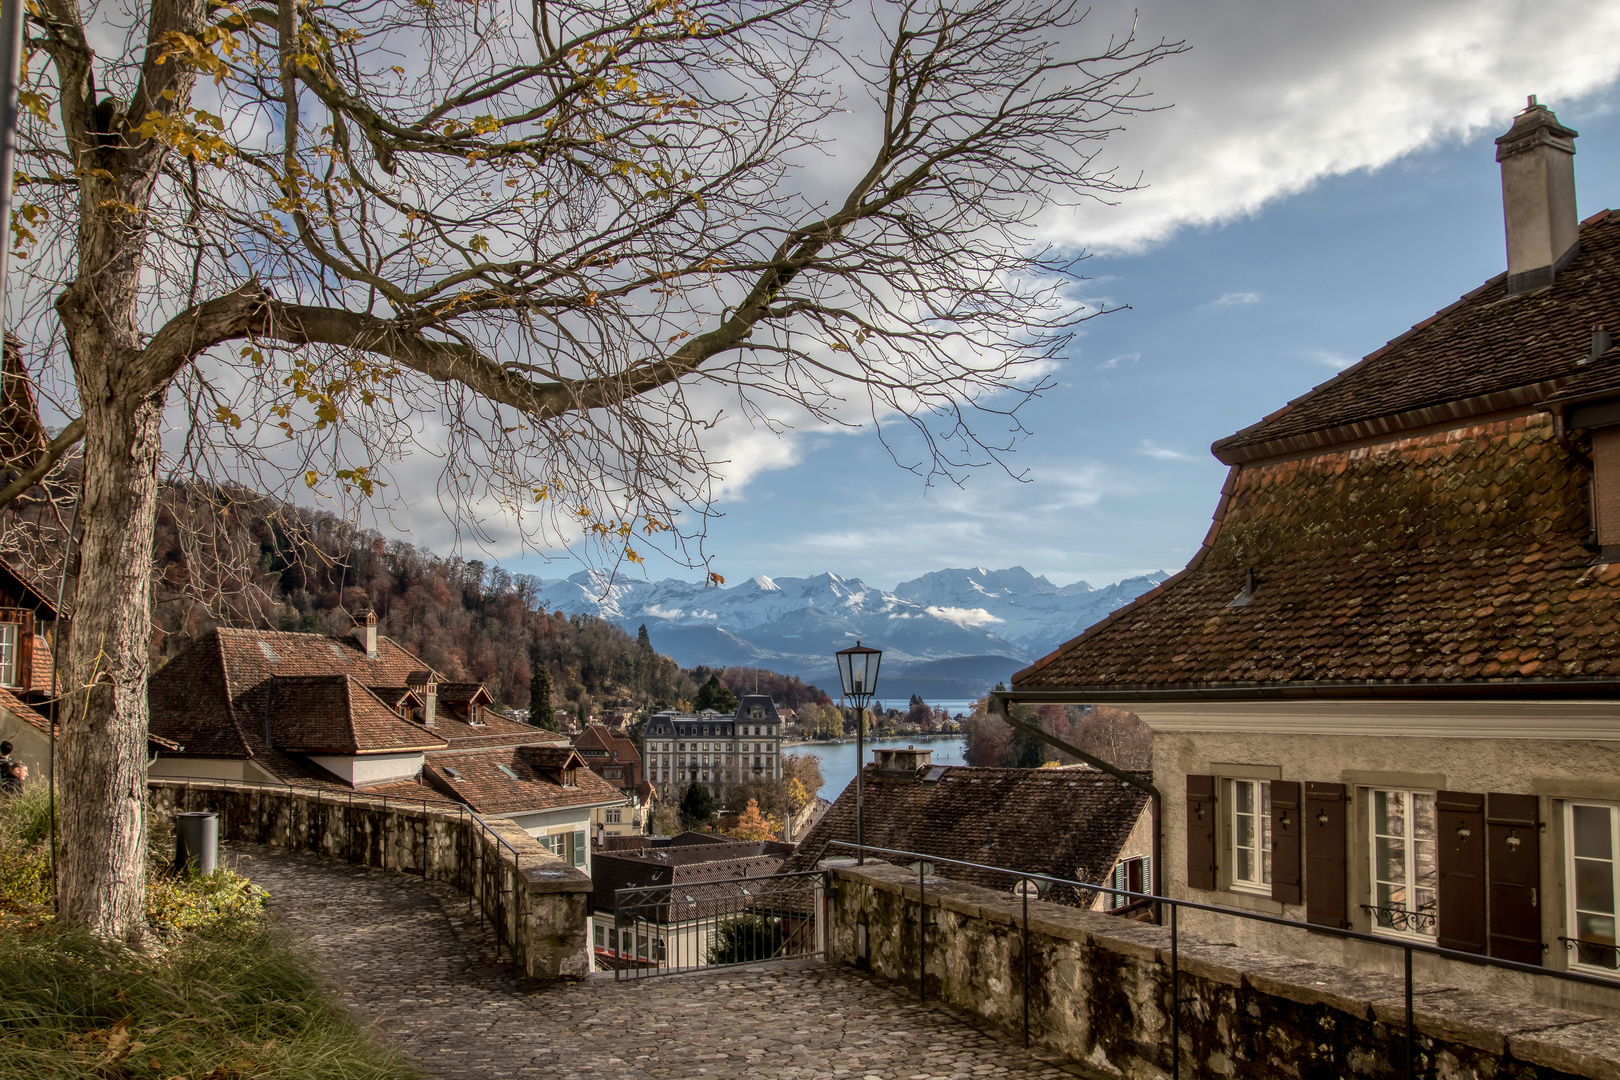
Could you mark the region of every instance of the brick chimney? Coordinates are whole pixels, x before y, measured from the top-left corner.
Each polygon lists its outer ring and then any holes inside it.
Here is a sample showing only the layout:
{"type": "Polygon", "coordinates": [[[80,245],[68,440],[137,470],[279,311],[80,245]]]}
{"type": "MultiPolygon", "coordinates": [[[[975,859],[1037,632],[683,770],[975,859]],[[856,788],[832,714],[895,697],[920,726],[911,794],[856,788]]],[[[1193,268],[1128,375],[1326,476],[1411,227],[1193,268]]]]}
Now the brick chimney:
{"type": "Polygon", "coordinates": [[[1559,124],[1554,113],[1531,97],[1509,131],[1497,139],[1497,159],[1501,166],[1508,261],[1507,290],[1510,296],[1550,286],[1556,276],[1579,251],[1573,160],[1577,132],[1559,124]]]}
{"type": "Polygon", "coordinates": [[[368,659],[376,659],[378,655],[377,640],[377,620],[374,612],[369,611],[362,617],[357,618],[352,632],[357,640],[363,647],[368,659]]]}
{"type": "Polygon", "coordinates": [[[874,749],[874,771],[878,773],[912,775],[931,764],[931,750],[918,750],[912,745],[904,749],[892,748],[874,749]]]}

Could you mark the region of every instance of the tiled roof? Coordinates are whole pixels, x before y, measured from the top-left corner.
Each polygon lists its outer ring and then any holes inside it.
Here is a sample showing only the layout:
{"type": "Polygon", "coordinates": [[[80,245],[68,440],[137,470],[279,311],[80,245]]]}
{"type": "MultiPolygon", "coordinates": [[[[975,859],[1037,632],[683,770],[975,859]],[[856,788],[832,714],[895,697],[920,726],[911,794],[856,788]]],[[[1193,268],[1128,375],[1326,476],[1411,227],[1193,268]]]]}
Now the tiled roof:
{"type": "Polygon", "coordinates": [[[641,757],[632,741],[601,724],[593,723],[587,725],[584,731],[573,737],[572,744],[579,750],[595,749],[605,752],[607,763],[640,766],[641,757]]]}
{"type": "Polygon", "coordinates": [[[486,709],[482,714],[482,723],[472,726],[464,717],[442,707],[437,710],[433,733],[443,738],[453,747],[506,746],[540,743],[566,744],[566,739],[560,734],[507,719],[486,709]]]}
{"type": "MultiPolygon", "coordinates": [[[[935,767],[914,773],[880,772],[868,765],[864,775],[864,834],[869,845],[1102,884],[1148,802],[1145,792],[1091,769],[1026,769],[935,767]]],[[[810,870],[823,858],[852,856],[852,849],[827,847],[832,840],[856,841],[855,784],[853,780],[801,842],[782,870],[810,870]]],[[[1015,883],[1011,877],[940,864],[934,871],[945,877],[1007,891],[1015,883]]],[[[1150,781],[1150,772],[1135,774],[1150,781]]]]}
{"type": "Polygon", "coordinates": [[[51,734],[51,723],[46,716],[38,712],[19,697],[10,689],[0,686],[0,706],[20,720],[47,736],[51,734]]]}
{"type": "Polygon", "coordinates": [[[449,744],[421,726],[402,719],[368,689],[348,675],[306,675],[275,678],[266,717],[275,746],[303,753],[351,755],[445,748],[449,744]]]}
{"type": "Polygon", "coordinates": [[[482,813],[502,814],[621,802],[623,794],[581,764],[575,770],[576,787],[565,787],[544,764],[556,757],[579,759],[571,747],[501,747],[490,749],[440,751],[427,754],[423,778],[436,789],[482,813]]]}
{"type": "Polygon", "coordinates": [[[1498,276],[1322,384],[1253,425],[1214,443],[1213,452],[1226,463],[1265,459],[1513,409],[1522,409],[1558,393],[1563,382],[1578,374],[1591,349],[1592,325],[1608,322],[1612,327],[1620,310],[1620,215],[1604,211],[1581,224],[1579,253],[1548,289],[1506,297],[1505,274],[1498,276]]]}
{"type": "Polygon", "coordinates": [[[493,700],[486,687],[480,682],[469,682],[465,683],[439,683],[438,688],[439,702],[460,706],[464,706],[480,699],[482,703],[488,703],[493,700]]]}
{"type": "Polygon", "coordinates": [[[1557,442],[1550,416],[1538,414],[1294,460],[1233,468],[1207,545],[1184,571],[1013,677],[1014,689],[1096,688],[1096,698],[1128,702],[1133,688],[1149,692],[1260,689],[1310,682],[1367,689],[1386,683],[1404,694],[1434,683],[1437,692],[1540,694],[1582,691],[1582,680],[1620,680],[1620,563],[1596,563],[1584,543],[1590,532],[1586,473],[1557,442]],[[1232,607],[1251,567],[1259,584],[1250,603],[1232,607]]]}
{"type": "Polygon", "coordinates": [[[35,634],[29,643],[31,651],[29,691],[48,696],[53,692],[52,675],[54,664],[50,645],[45,635],[35,634]]]}

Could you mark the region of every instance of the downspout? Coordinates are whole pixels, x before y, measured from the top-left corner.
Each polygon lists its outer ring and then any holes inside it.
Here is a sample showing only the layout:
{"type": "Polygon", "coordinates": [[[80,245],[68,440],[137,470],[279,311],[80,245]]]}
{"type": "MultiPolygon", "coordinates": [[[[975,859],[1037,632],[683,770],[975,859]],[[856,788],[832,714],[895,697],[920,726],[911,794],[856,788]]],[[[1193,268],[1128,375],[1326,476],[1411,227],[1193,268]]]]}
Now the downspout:
{"type": "MultiPolygon", "coordinates": [[[[1154,897],[1163,896],[1162,882],[1163,864],[1162,858],[1161,821],[1163,800],[1161,792],[1155,785],[1069,744],[1042,729],[1015,719],[1010,715],[1010,708],[1016,699],[1015,693],[1008,691],[992,691],[990,695],[990,712],[999,711],[1004,722],[1016,730],[1039,739],[1043,742],[1146,793],[1152,801],[1152,813],[1153,825],[1151,843],[1153,871],[1149,891],[1154,897]]],[[[1159,905],[1154,905],[1156,921],[1159,905]]]]}

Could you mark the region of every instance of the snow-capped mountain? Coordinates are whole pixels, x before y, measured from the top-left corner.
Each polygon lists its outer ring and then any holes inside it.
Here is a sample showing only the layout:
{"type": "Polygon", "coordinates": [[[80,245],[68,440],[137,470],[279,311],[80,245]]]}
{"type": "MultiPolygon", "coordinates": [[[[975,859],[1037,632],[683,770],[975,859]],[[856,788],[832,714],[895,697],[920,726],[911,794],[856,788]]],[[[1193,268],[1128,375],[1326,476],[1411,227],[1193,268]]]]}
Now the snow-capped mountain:
{"type": "MultiPolygon", "coordinates": [[[[612,620],[633,633],[645,623],[655,648],[684,665],[755,665],[825,683],[833,681],[832,652],[861,640],[885,649],[885,676],[899,677],[909,665],[961,657],[1006,658],[1008,674],[1164,580],[1162,571],[1095,589],[1084,581],[1060,587],[1019,567],[993,571],[982,568],[937,570],[886,591],[829,572],[807,578],[755,577],[733,586],[715,588],[676,579],[653,582],[620,578],[610,583],[590,571],[545,583],[540,596],[548,608],[568,614],[583,613],[612,620]]],[[[886,677],[885,695],[903,689],[886,677]]]]}

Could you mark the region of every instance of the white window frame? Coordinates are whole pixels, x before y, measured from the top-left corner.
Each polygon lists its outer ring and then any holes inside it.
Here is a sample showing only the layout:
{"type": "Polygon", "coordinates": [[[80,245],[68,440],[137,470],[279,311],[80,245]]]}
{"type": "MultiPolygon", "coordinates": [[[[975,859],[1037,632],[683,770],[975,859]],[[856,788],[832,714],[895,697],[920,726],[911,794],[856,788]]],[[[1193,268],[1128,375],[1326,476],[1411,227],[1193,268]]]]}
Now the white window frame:
{"type": "MultiPolygon", "coordinates": [[[[1388,788],[1361,788],[1365,795],[1367,832],[1368,906],[1375,908],[1388,905],[1379,905],[1378,839],[1386,834],[1377,833],[1377,802],[1380,795],[1400,795],[1403,799],[1403,808],[1405,856],[1403,869],[1406,876],[1402,885],[1410,894],[1413,889],[1418,865],[1418,845],[1423,841],[1415,835],[1417,797],[1426,797],[1433,803],[1436,792],[1420,789],[1388,788]]],[[[1438,939],[1438,808],[1433,811],[1436,835],[1428,839],[1434,853],[1436,871],[1434,884],[1435,902],[1432,918],[1423,921],[1408,919],[1406,928],[1380,925],[1378,911],[1369,911],[1370,929],[1372,934],[1433,943],[1438,939]]]]}
{"type": "MultiPolygon", "coordinates": [[[[1574,799],[1564,801],[1562,811],[1564,851],[1564,874],[1566,903],[1564,936],[1569,949],[1569,969],[1613,977],[1620,974],[1620,953],[1609,951],[1610,963],[1606,965],[1582,960],[1582,951],[1574,942],[1579,938],[1578,903],[1576,880],[1576,858],[1574,828],[1575,808],[1580,807],[1608,810],[1610,818],[1610,842],[1609,863],[1611,886],[1611,908],[1620,907],[1620,806],[1605,802],[1574,799]]],[[[1609,914],[1620,921],[1620,910],[1609,914]]]]}
{"type": "Polygon", "coordinates": [[[1227,803],[1229,807],[1226,824],[1228,832],[1227,851],[1231,873],[1228,887],[1231,891],[1255,894],[1270,897],[1272,889],[1270,789],[1270,780],[1253,778],[1230,778],[1225,781],[1227,803]],[[1256,876],[1251,880],[1238,877],[1239,829],[1239,807],[1238,790],[1240,785],[1252,786],[1255,797],[1252,802],[1254,823],[1253,838],[1255,843],[1248,849],[1253,853],[1256,876]]]}
{"type": "Polygon", "coordinates": [[[20,686],[20,648],[22,624],[17,622],[0,622],[0,685],[11,687],[20,686]]]}

